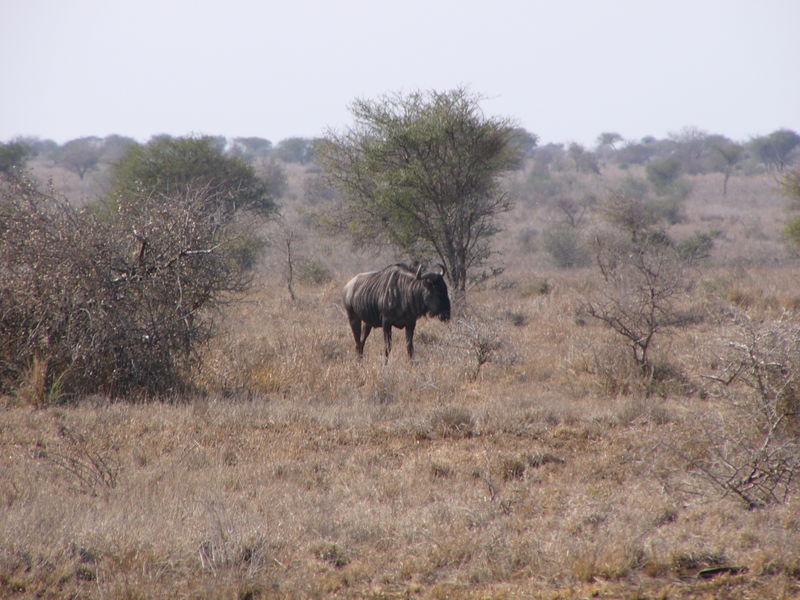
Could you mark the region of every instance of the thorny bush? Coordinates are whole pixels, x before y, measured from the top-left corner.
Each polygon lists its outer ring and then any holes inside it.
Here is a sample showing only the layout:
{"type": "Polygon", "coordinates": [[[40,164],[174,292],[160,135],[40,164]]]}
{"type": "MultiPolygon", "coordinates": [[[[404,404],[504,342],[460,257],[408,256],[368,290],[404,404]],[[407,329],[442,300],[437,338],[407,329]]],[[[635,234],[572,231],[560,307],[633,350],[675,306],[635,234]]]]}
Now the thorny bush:
{"type": "Polygon", "coordinates": [[[800,473],[800,345],[800,326],[785,315],[781,319],[758,321],[743,313],[734,316],[735,332],[722,340],[722,361],[719,374],[707,377],[719,384],[721,395],[734,405],[736,417],[726,421],[710,419],[706,429],[712,438],[708,453],[693,461],[693,467],[716,487],[741,499],[751,509],[774,503],[783,503],[792,491],[796,490],[800,473]]]}
{"type": "Polygon", "coordinates": [[[35,401],[54,400],[53,388],[60,394],[102,393],[113,396],[134,392],[157,395],[180,387],[184,370],[191,362],[197,344],[207,339],[211,330],[213,308],[225,300],[227,292],[243,291],[249,281],[245,267],[237,253],[242,245],[234,240],[235,211],[206,188],[189,188],[170,196],[140,193],[118,198],[114,204],[79,210],[51,192],[41,191],[28,177],[7,177],[0,181],[0,350],[0,394],[19,389],[34,372],[42,380],[33,387],[40,390],[35,401]]]}

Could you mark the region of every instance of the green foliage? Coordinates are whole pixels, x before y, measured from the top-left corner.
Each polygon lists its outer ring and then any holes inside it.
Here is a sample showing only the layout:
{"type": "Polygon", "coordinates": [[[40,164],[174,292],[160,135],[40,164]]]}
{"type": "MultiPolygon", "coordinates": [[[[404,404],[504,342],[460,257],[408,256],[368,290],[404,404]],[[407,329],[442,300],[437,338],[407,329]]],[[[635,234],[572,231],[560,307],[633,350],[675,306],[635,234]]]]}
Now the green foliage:
{"type": "Polygon", "coordinates": [[[714,244],[715,237],[718,237],[719,232],[715,233],[709,233],[705,232],[695,234],[685,239],[678,243],[677,248],[679,256],[691,266],[710,257],[714,244]]]}
{"type": "Polygon", "coordinates": [[[647,231],[659,221],[660,216],[652,203],[647,202],[647,184],[643,180],[634,178],[627,178],[600,204],[600,212],[605,221],[614,227],[626,232],[632,239],[636,239],[641,233],[647,231]]]}
{"type": "Polygon", "coordinates": [[[681,178],[682,163],[680,159],[676,157],[652,160],[646,167],[647,177],[657,195],[656,199],[649,202],[651,210],[672,225],[684,221],[683,206],[684,202],[691,192],[692,187],[688,180],[681,178]]]}
{"type": "Polygon", "coordinates": [[[15,143],[19,143],[27,147],[30,152],[29,154],[31,158],[36,157],[54,159],[59,147],[55,141],[48,139],[43,140],[37,137],[31,136],[21,136],[12,141],[15,143]]]}
{"type": "Polygon", "coordinates": [[[123,158],[131,148],[139,144],[132,138],[113,134],[104,138],[102,142],[102,150],[101,161],[110,164],[114,164],[123,158]]]}
{"type": "MultiPolygon", "coordinates": [[[[800,207],[800,166],[788,172],[782,177],[781,182],[782,192],[794,203],[795,207],[800,207]]],[[[791,244],[797,248],[800,248],[800,217],[794,217],[787,222],[784,226],[784,233],[787,240],[791,244]]]]}
{"type": "Polygon", "coordinates": [[[762,136],[754,139],[750,142],[750,148],[754,155],[766,165],[781,171],[789,164],[790,156],[795,148],[800,144],[800,135],[793,131],[786,129],[780,129],[766,136],[762,136]]]}
{"type": "Polygon", "coordinates": [[[152,139],[147,145],[131,147],[128,153],[112,167],[112,189],[110,195],[112,201],[124,196],[136,196],[143,193],[166,197],[185,192],[188,188],[203,189],[230,209],[247,209],[262,215],[269,215],[275,211],[276,193],[272,182],[258,178],[251,167],[241,158],[225,155],[214,137],[194,137],[176,138],[163,136],[152,139]]]}
{"type": "Polygon", "coordinates": [[[671,225],[685,222],[684,201],[691,188],[688,182],[680,181],[674,187],[674,195],[659,198],[652,200],[650,204],[657,215],[671,225]]]}
{"type": "Polygon", "coordinates": [[[618,163],[625,164],[645,164],[649,159],[655,155],[657,151],[653,143],[645,143],[644,141],[640,143],[634,142],[629,142],[615,153],[615,158],[618,163]]]}
{"type": "Polygon", "coordinates": [[[574,163],[576,172],[588,172],[598,174],[600,173],[597,157],[593,152],[586,150],[582,145],[575,143],[571,143],[568,148],[567,153],[574,163]]]}
{"type": "Polygon", "coordinates": [[[676,157],[664,158],[666,159],[654,160],[647,165],[646,170],[648,180],[659,195],[663,195],[669,193],[681,172],[682,166],[680,159],[676,157]]]}
{"type": "Polygon", "coordinates": [[[351,108],[357,124],[343,134],[332,134],[319,145],[318,156],[330,179],[342,193],[344,202],[337,214],[354,238],[361,243],[387,243],[412,256],[436,255],[445,264],[455,289],[464,294],[468,270],[484,262],[490,255],[489,239],[497,232],[495,217],[511,208],[511,199],[500,189],[499,174],[520,164],[520,146],[514,142],[517,129],[507,120],[484,117],[475,96],[460,88],[444,92],[422,92],[384,97],[377,101],[356,100],[351,108]]]}
{"type": "Polygon", "coordinates": [[[297,268],[298,279],[303,282],[317,285],[321,285],[327,283],[333,279],[333,275],[328,267],[319,260],[311,258],[306,258],[298,261],[297,268]]]}
{"type": "Polygon", "coordinates": [[[82,180],[87,172],[96,168],[103,154],[103,142],[100,138],[94,137],[85,137],[72,140],[63,145],[56,154],[56,162],[65,168],[77,173],[82,180]]]}
{"type": "Polygon", "coordinates": [[[788,172],[781,178],[781,186],[784,194],[794,202],[796,206],[800,206],[800,167],[798,167],[788,172]]]}
{"type": "Polygon", "coordinates": [[[305,164],[311,162],[314,157],[314,141],[308,138],[296,137],[292,137],[280,141],[277,145],[274,151],[275,156],[286,162],[305,164]]]}
{"type": "Polygon", "coordinates": [[[795,247],[800,249],[800,217],[794,217],[785,223],[784,228],[784,234],[788,242],[795,247]]]}
{"type": "Polygon", "coordinates": [[[19,142],[10,142],[6,144],[0,143],[0,174],[13,174],[24,167],[26,161],[30,154],[30,148],[24,144],[19,142]]]}
{"type": "Polygon", "coordinates": [[[517,146],[521,156],[526,157],[532,156],[534,151],[537,146],[539,140],[537,135],[530,132],[522,128],[516,128],[512,137],[511,143],[517,146]]]}
{"type": "Polygon", "coordinates": [[[744,156],[744,147],[722,136],[710,136],[709,141],[711,152],[711,161],[712,169],[722,172],[724,174],[723,187],[723,196],[727,196],[727,188],[729,179],[733,171],[744,156]]]}
{"type": "Polygon", "coordinates": [[[740,161],[744,154],[744,147],[741,145],[722,136],[712,136],[710,139],[710,145],[714,162],[714,166],[719,170],[725,172],[731,169],[740,161]]]}
{"type": "Polygon", "coordinates": [[[543,247],[551,257],[556,266],[560,268],[572,268],[588,265],[590,260],[590,254],[578,230],[572,227],[560,227],[544,232],[543,237],[543,247]]]}
{"type": "Polygon", "coordinates": [[[266,139],[258,137],[238,137],[233,140],[230,151],[234,156],[238,156],[249,162],[251,162],[257,158],[263,157],[267,156],[272,148],[272,142],[266,139]]]}
{"type": "Polygon", "coordinates": [[[615,145],[623,141],[623,137],[619,133],[613,132],[602,132],[598,137],[596,141],[598,148],[606,148],[614,151],[615,145]]]}
{"type": "Polygon", "coordinates": [[[552,176],[546,171],[542,173],[532,170],[527,179],[525,189],[523,193],[531,199],[536,204],[549,200],[558,196],[564,191],[565,185],[565,181],[561,178],[552,176]]]}

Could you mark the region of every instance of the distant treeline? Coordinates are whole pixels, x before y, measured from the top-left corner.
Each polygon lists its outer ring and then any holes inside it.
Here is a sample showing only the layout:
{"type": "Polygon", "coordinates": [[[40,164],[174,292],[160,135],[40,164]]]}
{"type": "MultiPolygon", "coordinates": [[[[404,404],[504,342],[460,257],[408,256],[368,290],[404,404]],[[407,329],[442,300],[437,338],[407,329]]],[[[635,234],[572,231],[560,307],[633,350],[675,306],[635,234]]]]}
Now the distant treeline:
{"type": "MultiPolygon", "coordinates": [[[[48,161],[76,173],[82,179],[89,172],[105,164],[115,164],[132,148],[140,145],[135,139],[114,134],[102,138],[93,136],[77,138],[60,145],[53,140],[30,137],[19,137],[4,143],[0,143],[0,172],[8,172],[14,168],[22,168],[29,160],[48,161]]],[[[250,163],[263,158],[276,158],[288,163],[307,163],[313,161],[313,147],[316,140],[309,138],[293,137],[285,139],[274,145],[270,140],[258,137],[245,137],[227,138],[223,136],[201,136],[212,141],[213,146],[226,155],[238,157],[250,163]]],[[[151,138],[148,144],[164,139],[173,139],[170,135],[158,135],[151,138]]]]}
{"type": "MultiPolygon", "coordinates": [[[[719,134],[711,134],[696,128],[686,128],[663,139],[648,136],[637,140],[627,140],[615,132],[602,132],[592,148],[579,144],[540,144],[538,136],[520,128],[517,140],[534,171],[543,174],[553,171],[599,172],[604,165],[615,164],[623,168],[629,165],[645,165],[655,161],[671,160],[685,174],[719,172],[728,175],[737,170],[756,172],[763,170],[783,170],[800,156],[800,134],[785,128],[745,141],[736,141],[719,134]]],[[[74,172],[80,177],[104,164],[114,164],[133,146],[140,144],[132,138],[118,135],[110,135],[103,138],[93,136],[77,138],[60,145],[52,140],[33,137],[19,137],[0,144],[0,173],[24,166],[29,160],[48,161],[74,172]]],[[[220,151],[252,163],[263,158],[275,158],[287,163],[307,164],[314,161],[315,138],[291,137],[274,144],[270,140],[259,137],[243,137],[208,136],[220,151]]],[[[171,136],[159,135],[152,138],[149,142],[171,136]]]]}

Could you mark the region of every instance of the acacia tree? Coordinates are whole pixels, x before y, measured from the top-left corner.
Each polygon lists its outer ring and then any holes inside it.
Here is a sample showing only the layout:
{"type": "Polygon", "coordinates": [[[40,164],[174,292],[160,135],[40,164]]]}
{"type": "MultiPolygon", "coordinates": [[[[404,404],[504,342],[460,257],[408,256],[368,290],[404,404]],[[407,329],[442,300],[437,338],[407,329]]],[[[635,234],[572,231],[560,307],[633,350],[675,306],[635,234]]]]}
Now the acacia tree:
{"type": "Polygon", "coordinates": [[[727,196],[728,181],[734,169],[744,155],[744,148],[740,145],[722,136],[713,136],[710,141],[713,159],[716,167],[720,169],[724,174],[723,185],[723,197],[727,196]]]}
{"type": "Polygon", "coordinates": [[[411,256],[436,256],[446,265],[453,288],[456,306],[464,304],[469,270],[484,263],[491,254],[490,239],[498,230],[495,218],[511,208],[511,199],[499,186],[499,175],[518,164],[521,151],[515,140],[515,127],[508,119],[485,117],[479,106],[479,99],[461,87],[450,91],[415,92],[408,95],[395,94],[376,100],[356,100],[351,108],[356,123],[344,133],[330,133],[315,149],[330,181],[341,191],[342,205],[337,213],[357,243],[386,243],[411,256]]]}
{"type": "Polygon", "coordinates": [[[100,138],[94,137],[84,137],[72,140],[64,144],[59,150],[57,154],[57,162],[67,169],[77,174],[82,181],[88,171],[96,168],[103,154],[103,142],[100,138]]]}
{"type": "Polygon", "coordinates": [[[764,164],[776,168],[779,172],[784,170],[790,163],[790,156],[795,148],[800,144],[800,135],[791,130],[785,129],[780,129],[766,136],[759,137],[754,139],[750,142],[750,149],[764,164]]]}

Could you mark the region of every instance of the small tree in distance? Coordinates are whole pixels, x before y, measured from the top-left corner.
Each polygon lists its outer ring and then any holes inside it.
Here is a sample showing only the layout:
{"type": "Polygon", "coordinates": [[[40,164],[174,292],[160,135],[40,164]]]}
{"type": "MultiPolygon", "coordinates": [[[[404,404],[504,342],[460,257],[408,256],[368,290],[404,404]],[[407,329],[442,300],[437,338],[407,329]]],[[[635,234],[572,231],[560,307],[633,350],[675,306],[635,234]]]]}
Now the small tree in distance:
{"type": "Polygon", "coordinates": [[[477,98],[462,87],[444,92],[415,92],[405,96],[398,94],[375,100],[356,100],[351,108],[357,123],[344,133],[330,133],[317,149],[317,155],[331,182],[342,192],[343,204],[337,215],[357,243],[387,243],[406,254],[417,257],[435,256],[447,267],[456,306],[463,306],[470,270],[486,262],[491,253],[490,238],[497,232],[496,217],[511,208],[511,199],[499,186],[499,174],[518,165],[521,150],[515,139],[517,130],[508,119],[484,117],[477,98]]]}
{"type": "Polygon", "coordinates": [[[734,169],[744,155],[744,149],[741,145],[729,140],[723,136],[713,136],[710,142],[713,155],[713,159],[717,167],[724,173],[723,186],[723,197],[727,196],[728,181],[734,169]]]}
{"type": "Polygon", "coordinates": [[[19,170],[23,168],[30,154],[30,148],[23,143],[13,141],[5,144],[0,142],[0,175],[5,174],[13,175],[19,170]]]}
{"type": "Polygon", "coordinates": [[[607,325],[623,338],[646,381],[651,381],[654,375],[654,367],[650,356],[653,340],[658,335],[687,322],[687,316],[678,310],[677,301],[687,290],[691,283],[681,252],[667,235],[657,227],[659,216],[652,208],[632,197],[617,193],[612,195],[602,208],[605,219],[613,227],[596,233],[591,244],[594,259],[602,278],[600,288],[582,304],[583,312],[607,325]]]}
{"type": "Polygon", "coordinates": [[[788,129],[780,129],[766,136],[762,136],[754,139],[749,144],[752,151],[760,160],[768,166],[773,167],[778,171],[783,171],[790,161],[790,156],[794,150],[800,143],[800,135],[793,131],[788,129]]]}
{"type": "Polygon", "coordinates": [[[96,168],[103,154],[103,142],[100,138],[94,137],[84,137],[69,141],[60,148],[57,153],[57,162],[68,170],[72,171],[78,175],[80,179],[83,179],[87,172],[96,168]]]}
{"type": "Polygon", "coordinates": [[[216,138],[206,136],[177,138],[163,136],[154,138],[143,146],[132,146],[126,155],[112,167],[112,188],[108,197],[113,203],[117,197],[136,195],[145,192],[166,197],[185,192],[188,187],[206,189],[211,197],[230,205],[226,208],[250,210],[263,215],[271,215],[275,209],[275,201],[285,183],[281,172],[274,170],[272,179],[263,179],[256,176],[254,169],[241,158],[225,155],[216,138]]]}
{"type": "MultiPolygon", "coordinates": [[[[788,172],[782,177],[781,182],[782,191],[793,203],[796,209],[800,204],[800,166],[788,172]]],[[[789,243],[793,245],[796,249],[800,249],[800,217],[793,217],[784,225],[784,232],[789,243]]]]}

